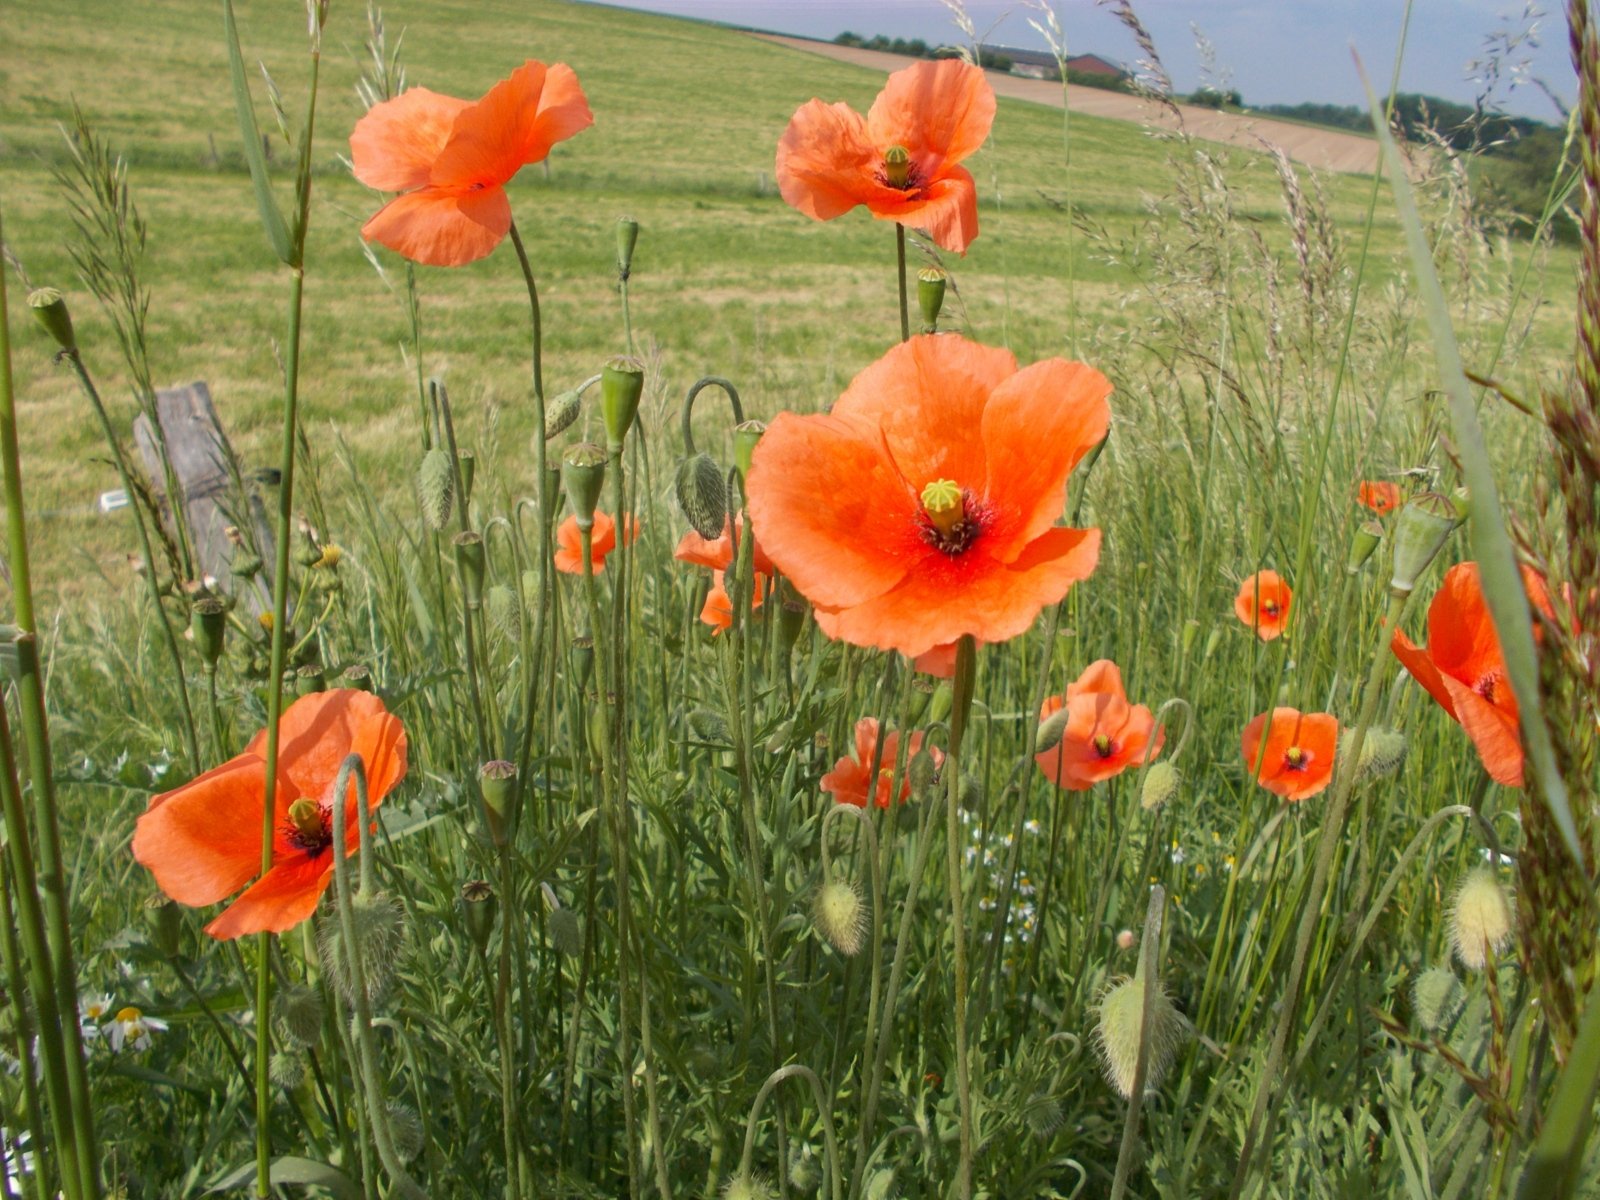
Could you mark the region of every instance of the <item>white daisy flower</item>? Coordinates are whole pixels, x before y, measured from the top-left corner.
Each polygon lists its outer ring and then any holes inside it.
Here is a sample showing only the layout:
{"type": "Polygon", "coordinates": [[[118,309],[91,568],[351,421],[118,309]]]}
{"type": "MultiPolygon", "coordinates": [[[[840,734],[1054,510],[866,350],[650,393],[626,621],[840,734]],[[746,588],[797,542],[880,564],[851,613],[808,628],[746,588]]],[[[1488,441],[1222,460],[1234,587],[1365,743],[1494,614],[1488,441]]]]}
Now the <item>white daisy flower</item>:
{"type": "Polygon", "coordinates": [[[102,1031],[109,1041],[113,1051],[120,1051],[125,1047],[136,1052],[148,1049],[151,1044],[151,1033],[167,1031],[168,1025],[158,1018],[145,1016],[137,1007],[127,1006],[117,1011],[113,1020],[102,1027],[102,1031]]]}

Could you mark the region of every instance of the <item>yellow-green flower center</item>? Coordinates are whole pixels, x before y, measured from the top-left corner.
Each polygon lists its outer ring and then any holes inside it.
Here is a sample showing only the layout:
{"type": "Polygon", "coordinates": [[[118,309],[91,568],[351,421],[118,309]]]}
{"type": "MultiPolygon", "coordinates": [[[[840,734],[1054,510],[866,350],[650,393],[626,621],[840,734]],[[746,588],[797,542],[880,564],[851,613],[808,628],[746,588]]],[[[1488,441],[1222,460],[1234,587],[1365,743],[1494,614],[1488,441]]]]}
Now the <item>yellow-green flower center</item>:
{"type": "Polygon", "coordinates": [[[963,491],[953,480],[941,479],[927,483],[920,496],[924,510],[933,526],[945,537],[953,536],[964,515],[963,491]]]}
{"type": "Polygon", "coordinates": [[[1101,758],[1109,758],[1114,748],[1111,739],[1106,734],[1096,734],[1093,739],[1094,748],[1101,758]]]}
{"type": "Polygon", "coordinates": [[[910,184],[911,160],[908,150],[902,145],[892,145],[884,152],[884,181],[888,186],[904,191],[910,184]]]}
{"type": "Polygon", "coordinates": [[[1293,769],[1301,769],[1305,767],[1309,760],[1308,754],[1298,746],[1291,746],[1285,751],[1284,758],[1287,765],[1293,769]]]}

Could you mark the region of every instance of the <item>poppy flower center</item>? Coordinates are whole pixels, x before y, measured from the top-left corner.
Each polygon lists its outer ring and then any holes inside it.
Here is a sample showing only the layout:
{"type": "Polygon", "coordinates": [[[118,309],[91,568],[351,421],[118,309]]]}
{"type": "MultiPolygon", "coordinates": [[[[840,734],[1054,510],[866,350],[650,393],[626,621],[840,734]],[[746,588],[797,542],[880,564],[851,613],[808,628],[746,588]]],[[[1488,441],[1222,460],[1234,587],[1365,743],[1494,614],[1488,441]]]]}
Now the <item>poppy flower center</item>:
{"type": "Polygon", "coordinates": [[[1096,734],[1092,740],[1093,747],[1101,759],[1108,759],[1114,754],[1115,746],[1111,738],[1104,734],[1096,734]]]}
{"type": "Polygon", "coordinates": [[[286,835],[289,842],[298,849],[314,857],[319,854],[331,843],[332,837],[328,816],[317,802],[302,798],[293,802],[288,808],[286,835]]]}
{"type": "Polygon", "coordinates": [[[1495,703],[1495,696],[1500,673],[1492,671],[1478,680],[1474,688],[1476,692],[1491,704],[1495,703]]]}
{"type": "Polygon", "coordinates": [[[1302,771],[1308,768],[1313,757],[1311,753],[1297,746],[1291,746],[1284,752],[1284,762],[1286,767],[1291,770],[1302,771]]]}
{"type": "Polygon", "coordinates": [[[922,518],[922,533],[924,540],[947,555],[956,556],[971,545],[983,528],[981,507],[972,503],[969,494],[952,480],[940,479],[928,483],[921,492],[922,518]]]}
{"type": "Polygon", "coordinates": [[[918,185],[915,175],[915,170],[908,151],[903,145],[892,145],[884,152],[883,169],[879,179],[887,186],[900,191],[914,190],[918,185]]]}
{"type": "Polygon", "coordinates": [[[1264,616],[1276,618],[1279,612],[1279,606],[1277,602],[1272,600],[1267,600],[1261,606],[1261,611],[1264,616]]]}

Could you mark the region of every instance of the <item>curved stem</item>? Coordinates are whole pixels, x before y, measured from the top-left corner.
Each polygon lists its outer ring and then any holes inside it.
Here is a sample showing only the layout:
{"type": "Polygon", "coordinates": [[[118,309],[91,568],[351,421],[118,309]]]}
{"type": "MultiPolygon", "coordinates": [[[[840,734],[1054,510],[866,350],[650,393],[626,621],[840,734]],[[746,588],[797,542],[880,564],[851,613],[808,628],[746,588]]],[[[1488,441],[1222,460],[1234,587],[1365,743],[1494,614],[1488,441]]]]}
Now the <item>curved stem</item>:
{"type": "Polygon", "coordinates": [[[811,1088],[823,1128],[825,1152],[829,1165],[830,1193],[834,1200],[842,1200],[843,1194],[838,1146],[830,1109],[820,1080],[811,1069],[801,1064],[790,1064],[771,1073],[758,1092],[747,1121],[739,1172],[748,1177],[752,1165],[756,1125],[766,1101],[779,1084],[790,1078],[797,1077],[803,1078],[811,1088]]]}
{"type": "Polygon", "coordinates": [[[742,406],[737,389],[729,380],[718,376],[705,376],[695,382],[688,390],[681,412],[680,427],[685,446],[686,455],[693,456],[696,452],[692,432],[692,414],[694,405],[700,392],[711,385],[721,388],[726,395],[733,411],[735,424],[742,424],[745,420],[742,406]]]}

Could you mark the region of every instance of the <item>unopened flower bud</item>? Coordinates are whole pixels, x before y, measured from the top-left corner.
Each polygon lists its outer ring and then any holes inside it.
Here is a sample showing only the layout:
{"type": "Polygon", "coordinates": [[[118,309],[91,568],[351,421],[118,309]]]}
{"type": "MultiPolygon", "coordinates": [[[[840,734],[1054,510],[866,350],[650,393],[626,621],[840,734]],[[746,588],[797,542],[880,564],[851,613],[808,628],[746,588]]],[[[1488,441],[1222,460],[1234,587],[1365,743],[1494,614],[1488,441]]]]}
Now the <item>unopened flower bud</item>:
{"type": "Polygon", "coordinates": [[[1035,741],[1034,753],[1039,755],[1059,746],[1072,715],[1069,707],[1063,706],[1052,713],[1039,724],[1035,741]]]}
{"type": "Polygon", "coordinates": [[[230,562],[230,570],[235,577],[247,580],[253,578],[262,571],[264,564],[259,556],[246,550],[242,549],[233,556],[230,562]]]}
{"type": "Polygon", "coordinates": [[[208,669],[214,669],[224,650],[227,621],[227,609],[223,602],[213,597],[205,597],[195,602],[191,610],[191,628],[195,645],[208,669]]]}
{"type": "Polygon", "coordinates": [[[792,651],[805,627],[808,609],[804,601],[796,597],[785,599],[779,607],[779,632],[786,655],[792,651]]]}
{"type": "Polygon", "coordinates": [[[579,692],[586,691],[592,679],[595,653],[592,637],[582,636],[573,639],[570,651],[570,657],[579,692]]]}
{"type": "Polygon", "coordinates": [[[353,1001],[359,984],[363,983],[369,1003],[377,1003],[386,993],[393,976],[404,931],[402,912],[394,900],[383,892],[362,890],[350,899],[355,939],[352,946],[346,947],[341,920],[325,921],[320,949],[324,967],[329,976],[349,1000],[353,1001]]]}
{"type": "Polygon", "coordinates": [[[449,455],[443,448],[436,446],[425,454],[418,472],[417,487],[419,507],[425,523],[436,532],[443,531],[453,510],[455,484],[454,473],[449,455]]]}
{"type": "Polygon", "coordinates": [[[1145,811],[1155,811],[1170,803],[1178,794],[1182,780],[1180,773],[1170,761],[1162,760],[1150,765],[1145,774],[1140,797],[1141,808],[1145,811]]]}
{"type": "MultiPolygon", "coordinates": [[[[1139,1053],[1144,1012],[1146,980],[1132,977],[1113,985],[1106,993],[1100,1005],[1097,1038],[1107,1079],[1125,1099],[1131,1098],[1139,1053]]],[[[1157,982],[1153,987],[1149,1026],[1144,1033],[1146,1066],[1144,1083],[1147,1090],[1156,1089],[1172,1062],[1184,1035],[1184,1021],[1157,982]]]]}
{"type": "Polygon", "coordinates": [[[306,1066],[304,1060],[299,1054],[286,1051],[278,1051],[270,1055],[268,1066],[269,1079],[274,1086],[285,1091],[294,1091],[304,1083],[306,1076],[306,1066]]]}
{"type": "Polygon", "coordinates": [[[1510,904],[1492,866],[1481,866],[1469,872],[1456,891],[1450,914],[1450,934],[1456,956],[1463,966],[1475,970],[1484,969],[1492,954],[1498,954],[1508,946],[1512,929],[1512,914],[1510,904]]]}
{"type": "MultiPolygon", "coordinates": [[[[1374,727],[1366,731],[1356,769],[1356,780],[1360,782],[1393,774],[1403,764],[1408,748],[1408,740],[1402,732],[1374,727]]],[[[1347,761],[1354,738],[1354,728],[1347,728],[1341,732],[1337,755],[1347,761]]]]}
{"type": "Polygon", "coordinates": [[[946,293],[947,275],[941,268],[929,266],[919,270],[917,277],[917,295],[923,323],[921,332],[928,334],[936,332],[938,320],[946,293]]]}
{"type": "Polygon", "coordinates": [[[609,360],[604,364],[601,374],[601,405],[610,451],[614,454],[619,451],[636,418],[644,385],[644,372],[642,363],[635,358],[620,356],[609,360]]]}
{"type": "Polygon", "coordinates": [[[861,895],[853,884],[835,879],[824,883],[817,894],[814,906],[814,918],[817,929],[838,952],[848,957],[857,954],[863,946],[868,917],[861,895]]]}
{"type": "Polygon", "coordinates": [[[1360,524],[1352,538],[1347,557],[1346,569],[1349,574],[1356,574],[1371,556],[1381,540],[1383,533],[1383,526],[1377,520],[1367,520],[1360,524]]]}
{"type": "Polygon", "coordinates": [[[424,1133],[421,1121],[416,1111],[407,1105],[390,1101],[386,1106],[386,1114],[394,1152],[402,1162],[409,1162],[417,1157],[424,1149],[424,1133]]]}
{"type": "Polygon", "coordinates": [[[320,1040],[323,1025],[324,1005],[321,991],[301,984],[292,984],[279,993],[275,1006],[284,1036],[297,1048],[311,1048],[320,1040]]]}
{"type": "Polygon", "coordinates": [[[603,486],[608,455],[602,447],[592,443],[581,443],[568,449],[562,459],[561,478],[568,505],[579,529],[587,531],[593,528],[595,512],[603,486]]]}
{"type": "Polygon", "coordinates": [[[180,951],[182,917],[178,905],[162,894],[156,893],[145,899],[144,910],[151,945],[166,959],[176,958],[180,951]]]}
{"type": "Polygon", "coordinates": [[[486,552],[481,534],[469,530],[457,533],[451,540],[459,570],[465,603],[468,609],[475,610],[481,606],[486,562],[486,552]]]}
{"type": "Polygon", "coordinates": [[[742,1170],[729,1179],[723,1190],[722,1200],[776,1200],[776,1193],[767,1179],[759,1174],[748,1173],[742,1170]]]}
{"type": "Polygon", "coordinates": [[[35,289],[27,295],[27,302],[39,324],[47,331],[64,353],[73,355],[77,349],[74,330],[67,305],[61,292],[54,288],[35,289]]]}
{"type": "Polygon", "coordinates": [[[490,626],[503,638],[514,641],[520,634],[520,611],[515,593],[509,585],[497,584],[490,587],[485,594],[484,607],[490,626]]]}
{"type": "Polygon", "coordinates": [[[939,766],[928,747],[923,745],[910,759],[907,769],[907,776],[914,793],[920,794],[935,784],[939,776],[939,766]]]}
{"type": "Polygon", "coordinates": [[[474,880],[464,884],[461,890],[461,901],[464,920],[470,937],[480,953],[486,949],[494,924],[497,906],[496,894],[490,884],[481,880],[474,880]]]}
{"type": "Polygon", "coordinates": [[[749,476],[754,450],[767,428],[764,422],[752,419],[740,423],[734,430],[734,458],[741,475],[749,476]]]}
{"type": "Polygon", "coordinates": [[[616,264],[619,277],[622,281],[627,281],[631,275],[631,265],[640,229],[638,222],[631,217],[625,216],[616,221],[616,264]]]}
{"type": "Polygon", "coordinates": [[[811,1195],[819,1193],[825,1180],[824,1171],[812,1147],[808,1144],[801,1144],[791,1155],[789,1165],[789,1181],[791,1188],[803,1195],[811,1195]]]}
{"type": "Polygon", "coordinates": [[[727,486],[722,471],[706,453],[700,452],[678,464],[674,482],[675,495],[680,509],[690,524],[703,538],[712,539],[722,536],[727,520],[727,486]]]}
{"type": "Polygon", "coordinates": [[[1450,498],[1434,492],[1426,492],[1413,497],[1400,511],[1393,539],[1393,575],[1390,586],[1395,592],[1410,593],[1417,580],[1437,555],[1459,521],[1454,502],[1450,498]]]}
{"type": "Polygon", "coordinates": [[[1420,1026],[1429,1033],[1433,1033],[1450,1024],[1463,1004],[1465,993],[1457,976],[1448,967],[1434,967],[1419,976],[1413,985],[1413,1008],[1420,1026]]]}
{"type": "Polygon", "coordinates": [[[506,846],[515,828],[519,796],[516,767],[513,763],[503,760],[495,760],[481,765],[479,773],[479,783],[488,829],[495,846],[506,846]]]}
{"type": "Polygon", "coordinates": [[[575,958],[582,953],[583,931],[581,921],[572,910],[564,907],[558,907],[549,914],[547,925],[552,945],[566,957],[575,958]]]}
{"type": "Polygon", "coordinates": [[[929,706],[926,719],[928,724],[936,724],[944,722],[952,710],[954,695],[950,681],[941,681],[934,692],[929,706]]]}
{"type": "Polygon", "coordinates": [[[575,389],[560,393],[547,402],[545,412],[544,440],[549,441],[571,426],[581,414],[582,402],[581,393],[575,389]]]}

